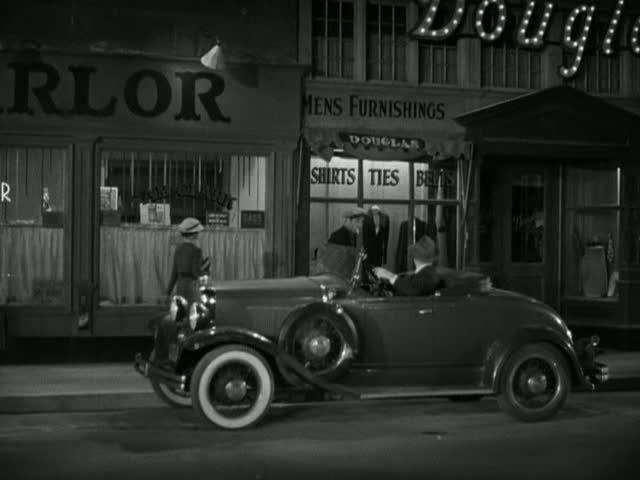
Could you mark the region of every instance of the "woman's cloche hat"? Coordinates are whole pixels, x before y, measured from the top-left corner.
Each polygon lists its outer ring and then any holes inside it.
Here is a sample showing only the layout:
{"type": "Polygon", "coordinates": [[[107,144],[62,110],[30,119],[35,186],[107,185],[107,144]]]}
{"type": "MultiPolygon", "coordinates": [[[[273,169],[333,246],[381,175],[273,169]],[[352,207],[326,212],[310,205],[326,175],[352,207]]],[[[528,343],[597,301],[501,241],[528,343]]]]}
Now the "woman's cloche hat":
{"type": "Polygon", "coordinates": [[[201,232],[204,229],[201,223],[198,219],[191,217],[187,217],[179,224],[178,229],[181,234],[192,234],[201,232]]]}

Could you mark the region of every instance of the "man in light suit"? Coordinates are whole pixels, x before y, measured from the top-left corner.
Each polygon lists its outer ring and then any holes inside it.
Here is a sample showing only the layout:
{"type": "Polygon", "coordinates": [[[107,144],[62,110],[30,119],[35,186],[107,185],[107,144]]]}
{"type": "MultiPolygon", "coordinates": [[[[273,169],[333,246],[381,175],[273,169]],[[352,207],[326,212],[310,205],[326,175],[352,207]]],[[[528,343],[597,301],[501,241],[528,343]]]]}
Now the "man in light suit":
{"type": "Polygon", "coordinates": [[[397,275],[381,267],[374,268],[374,272],[377,277],[388,280],[393,287],[395,295],[402,296],[425,296],[433,293],[442,286],[442,279],[435,269],[435,263],[438,257],[438,253],[436,245],[428,235],[424,235],[419,240],[410,247],[409,252],[412,257],[416,267],[414,271],[397,275]]]}

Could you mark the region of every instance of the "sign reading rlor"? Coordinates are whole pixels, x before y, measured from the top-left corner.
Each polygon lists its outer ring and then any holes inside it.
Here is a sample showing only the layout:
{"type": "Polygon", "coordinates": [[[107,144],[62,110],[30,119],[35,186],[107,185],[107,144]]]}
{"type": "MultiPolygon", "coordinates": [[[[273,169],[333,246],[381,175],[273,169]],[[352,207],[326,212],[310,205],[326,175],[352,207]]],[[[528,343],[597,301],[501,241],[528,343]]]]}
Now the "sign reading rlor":
{"type": "Polygon", "coordinates": [[[5,202],[10,203],[11,201],[10,195],[11,189],[10,185],[6,182],[0,182],[0,203],[4,203],[5,202]]]}

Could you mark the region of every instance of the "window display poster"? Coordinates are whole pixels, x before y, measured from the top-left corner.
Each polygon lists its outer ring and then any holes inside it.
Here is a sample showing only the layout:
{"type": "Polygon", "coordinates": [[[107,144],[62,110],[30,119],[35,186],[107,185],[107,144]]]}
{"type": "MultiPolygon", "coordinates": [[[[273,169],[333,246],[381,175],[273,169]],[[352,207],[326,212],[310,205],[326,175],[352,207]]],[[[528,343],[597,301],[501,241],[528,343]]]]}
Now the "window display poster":
{"type": "Polygon", "coordinates": [[[100,210],[105,211],[114,210],[118,209],[118,187],[100,186],[100,210]]]}
{"type": "Polygon", "coordinates": [[[144,204],[140,203],[140,223],[143,224],[170,225],[170,204],[166,203],[148,203],[144,204]]]}

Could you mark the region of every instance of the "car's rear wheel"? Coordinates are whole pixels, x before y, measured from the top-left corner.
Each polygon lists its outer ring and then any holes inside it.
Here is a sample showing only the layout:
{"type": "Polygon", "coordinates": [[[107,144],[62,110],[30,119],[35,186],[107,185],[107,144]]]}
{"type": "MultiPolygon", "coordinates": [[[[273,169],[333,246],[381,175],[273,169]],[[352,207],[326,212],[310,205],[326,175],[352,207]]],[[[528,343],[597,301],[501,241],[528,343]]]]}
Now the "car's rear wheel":
{"type": "MultiPolygon", "coordinates": [[[[315,375],[327,381],[338,379],[346,373],[352,364],[356,340],[351,328],[342,317],[326,309],[319,309],[315,311],[304,311],[298,316],[281,332],[278,343],[280,348],[292,356],[309,371],[315,375]]],[[[301,384],[300,380],[284,366],[280,365],[284,377],[292,384],[301,384]]]]}
{"type": "Polygon", "coordinates": [[[271,403],[274,392],[274,381],[271,368],[262,355],[253,349],[242,345],[228,345],[215,349],[203,356],[196,366],[191,381],[191,394],[194,408],[199,415],[220,428],[229,429],[238,429],[250,427],[259,421],[266,413],[271,403]]]}
{"type": "Polygon", "coordinates": [[[566,362],[559,351],[553,346],[541,343],[525,345],[513,354],[507,361],[501,373],[498,396],[498,403],[504,411],[519,420],[529,422],[546,420],[554,416],[563,406],[570,390],[570,379],[566,362]]]}

